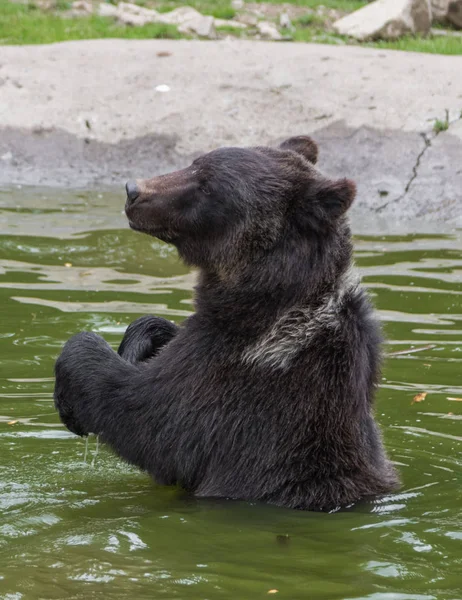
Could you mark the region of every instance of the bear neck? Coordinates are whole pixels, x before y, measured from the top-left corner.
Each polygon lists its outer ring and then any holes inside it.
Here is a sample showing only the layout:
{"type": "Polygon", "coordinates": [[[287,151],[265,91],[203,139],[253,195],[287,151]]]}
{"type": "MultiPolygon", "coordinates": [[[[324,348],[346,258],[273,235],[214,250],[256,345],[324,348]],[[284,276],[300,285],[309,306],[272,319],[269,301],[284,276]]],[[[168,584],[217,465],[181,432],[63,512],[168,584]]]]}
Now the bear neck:
{"type": "Polygon", "coordinates": [[[213,269],[201,269],[198,282],[195,301],[197,318],[224,327],[228,326],[235,331],[240,328],[250,335],[265,329],[284,312],[293,308],[316,308],[338,289],[347,275],[352,265],[352,246],[349,230],[347,235],[320,235],[304,240],[287,239],[271,252],[244,264],[229,273],[213,269]]]}

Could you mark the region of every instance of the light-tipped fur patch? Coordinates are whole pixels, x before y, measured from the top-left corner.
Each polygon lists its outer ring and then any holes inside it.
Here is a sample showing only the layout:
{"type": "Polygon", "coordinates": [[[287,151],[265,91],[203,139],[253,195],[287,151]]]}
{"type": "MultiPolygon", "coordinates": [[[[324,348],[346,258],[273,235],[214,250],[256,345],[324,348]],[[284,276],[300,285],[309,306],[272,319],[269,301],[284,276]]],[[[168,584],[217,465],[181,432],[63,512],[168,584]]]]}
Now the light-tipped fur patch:
{"type": "Polygon", "coordinates": [[[332,293],[324,297],[320,305],[314,309],[310,307],[294,307],[279,317],[267,333],[255,344],[246,350],[243,356],[244,363],[257,366],[272,367],[278,369],[287,369],[299,352],[308,346],[310,342],[321,329],[337,329],[340,325],[340,311],[347,295],[351,294],[359,287],[360,279],[356,270],[351,266],[339,280],[337,287],[332,293]]]}

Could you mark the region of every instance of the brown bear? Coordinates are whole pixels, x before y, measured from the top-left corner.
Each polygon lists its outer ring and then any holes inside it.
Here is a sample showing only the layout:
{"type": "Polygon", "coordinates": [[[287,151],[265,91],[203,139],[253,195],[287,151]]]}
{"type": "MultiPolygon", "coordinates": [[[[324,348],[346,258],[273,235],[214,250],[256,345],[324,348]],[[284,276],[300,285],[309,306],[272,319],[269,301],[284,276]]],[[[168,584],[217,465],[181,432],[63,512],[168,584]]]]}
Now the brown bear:
{"type": "Polygon", "coordinates": [[[387,458],[373,414],[373,399],[379,376],[381,331],[372,307],[353,267],[351,234],[345,213],[355,197],[355,185],[347,179],[332,181],[316,169],[317,147],[309,137],[292,137],[278,147],[220,148],[200,157],[188,167],[177,172],[127,184],[126,214],[132,228],[174,245],[185,262],[200,268],[193,315],[179,327],[159,317],[142,317],[129,326],[117,354],[101,337],[92,333],[80,333],[67,342],[56,364],[55,403],[63,422],[77,435],[97,434],[124,459],[142,468],[161,484],[178,485],[200,497],[218,497],[267,502],[280,506],[311,510],[332,510],[397,488],[397,474],[387,458]]]}

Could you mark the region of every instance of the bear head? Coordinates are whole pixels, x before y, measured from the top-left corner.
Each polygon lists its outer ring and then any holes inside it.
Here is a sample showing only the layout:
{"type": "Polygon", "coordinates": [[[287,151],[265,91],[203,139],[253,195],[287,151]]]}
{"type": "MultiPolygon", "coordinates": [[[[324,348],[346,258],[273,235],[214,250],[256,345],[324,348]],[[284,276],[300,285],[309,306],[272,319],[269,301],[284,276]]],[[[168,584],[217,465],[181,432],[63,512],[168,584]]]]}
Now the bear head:
{"type": "Polygon", "coordinates": [[[226,147],[215,150],[198,158],[187,168],[150,179],[127,183],[126,215],[132,228],[175,245],[185,262],[202,268],[226,270],[243,261],[249,263],[282,243],[314,240],[316,236],[326,236],[335,234],[355,196],[355,184],[348,179],[332,180],[322,175],[315,166],[318,150],[313,140],[305,135],[287,139],[277,148],[264,147],[244,148],[226,147]]]}

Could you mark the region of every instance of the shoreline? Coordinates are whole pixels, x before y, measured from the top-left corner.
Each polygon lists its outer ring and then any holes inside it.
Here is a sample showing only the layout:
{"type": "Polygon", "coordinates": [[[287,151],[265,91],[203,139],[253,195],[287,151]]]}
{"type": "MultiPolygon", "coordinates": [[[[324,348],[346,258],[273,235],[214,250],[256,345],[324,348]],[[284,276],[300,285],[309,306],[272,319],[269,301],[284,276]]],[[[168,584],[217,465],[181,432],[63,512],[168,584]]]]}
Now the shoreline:
{"type": "Polygon", "coordinates": [[[39,46],[0,46],[0,187],[4,189],[18,185],[74,189],[118,188],[129,178],[143,178],[184,167],[197,156],[218,146],[275,144],[292,135],[310,134],[320,146],[319,168],[330,176],[351,178],[358,184],[358,196],[351,214],[385,222],[443,224],[452,227],[462,227],[462,80],[456,76],[462,69],[462,57],[417,54],[347,46],[343,47],[307,44],[235,41],[220,42],[156,40],[94,40],[39,46]],[[433,125],[448,117],[448,129],[435,133],[433,125]]]}

